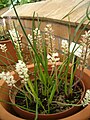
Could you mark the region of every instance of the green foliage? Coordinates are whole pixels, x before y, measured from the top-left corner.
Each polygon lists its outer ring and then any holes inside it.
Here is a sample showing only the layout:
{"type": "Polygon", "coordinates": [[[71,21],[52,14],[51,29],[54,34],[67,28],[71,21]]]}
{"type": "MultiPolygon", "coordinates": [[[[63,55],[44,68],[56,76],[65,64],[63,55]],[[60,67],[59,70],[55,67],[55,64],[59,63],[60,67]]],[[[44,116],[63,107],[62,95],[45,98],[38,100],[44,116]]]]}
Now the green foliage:
{"type": "Polygon", "coordinates": [[[1,9],[8,6],[10,2],[9,0],[0,0],[0,9],[1,9]]]}
{"type": "MultiPolygon", "coordinates": [[[[41,1],[42,0],[13,0],[13,4],[16,5],[24,4],[29,3],[41,1]]],[[[0,9],[7,7],[11,7],[12,5],[11,4],[11,0],[0,0],[0,9]]]]}

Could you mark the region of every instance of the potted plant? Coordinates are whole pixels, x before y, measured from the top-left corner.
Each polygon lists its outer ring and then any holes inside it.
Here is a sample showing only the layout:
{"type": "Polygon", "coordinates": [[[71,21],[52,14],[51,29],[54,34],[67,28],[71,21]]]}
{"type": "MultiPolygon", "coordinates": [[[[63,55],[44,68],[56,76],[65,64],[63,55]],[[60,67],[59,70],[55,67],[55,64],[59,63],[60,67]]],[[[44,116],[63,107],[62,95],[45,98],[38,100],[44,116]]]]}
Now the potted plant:
{"type": "MultiPolygon", "coordinates": [[[[50,24],[46,25],[44,33],[41,33],[40,28],[40,22],[36,28],[34,18],[33,16],[32,31],[32,35],[27,35],[22,25],[18,15],[14,6],[13,6],[18,19],[27,41],[28,41],[28,47],[33,63],[34,64],[28,65],[25,64],[21,49],[19,47],[19,42],[18,44],[19,37],[14,23],[15,33],[16,34],[18,41],[14,41],[11,31],[10,34],[11,38],[14,44],[15,48],[17,48],[18,58],[19,59],[17,63],[16,64],[14,72],[4,72],[0,73],[0,78],[4,80],[6,80],[5,81],[9,87],[8,96],[9,94],[10,101],[7,101],[1,98],[0,102],[4,102],[9,104],[13,106],[13,108],[21,118],[25,119],[36,120],[47,120],[64,119],[64,118],[74,114],[83,109],[82,105],[83,106],[85,106],[89,104],[90,100],[90,91],[88,85],[86,85],[84,76],[83,76],[87,58],[89,50],[90,36],[90,31],[85,32],[84,36],[80,34],[73,47],[71,45],[73,40],[75,39],[75,36],[81,25],[81,22],[79,25],[76,29],[74,36],[72,40],[70,39],[67,43],[63,41],[62,48],[62,52],[64,55],[63,60],[64,61],[60,62],[59,54],[61,51],[56,49],[55,46],[55,38],[53,34],[53,30],[51,25],[50,24]],[[76,57],[77,51],[77,50],[81,50],[79,54],[80,58],[76,57]],[[80,42],[81,44],[77,45],[77,43],[80,38],[81,36],[82,38],[80,42]],[[79,73],[79,78],[77,75],[77,70],[79,73]]],[[[84,27],[83,30],[85,29],[84,27]]]]}
{"type": "MultiPolygon", "coordinates": [[[[2,20],[1,18],[0,27],[0,65],[4,65],[4,66],[8,65],[15,64],[15,61],[16,63],[18,59],[17,58],[17,54],[11,39],[10,36],[9,31],[7,27],[7,25],[4,18],[2,20]]],[[[12,31],[12,35],[14,39],[16,39],[15,32],[15,30],[13,29],[9,30],[12,31]]],[[[22,38],[21,34],[20,36],[20,40],[22,38]]]]}

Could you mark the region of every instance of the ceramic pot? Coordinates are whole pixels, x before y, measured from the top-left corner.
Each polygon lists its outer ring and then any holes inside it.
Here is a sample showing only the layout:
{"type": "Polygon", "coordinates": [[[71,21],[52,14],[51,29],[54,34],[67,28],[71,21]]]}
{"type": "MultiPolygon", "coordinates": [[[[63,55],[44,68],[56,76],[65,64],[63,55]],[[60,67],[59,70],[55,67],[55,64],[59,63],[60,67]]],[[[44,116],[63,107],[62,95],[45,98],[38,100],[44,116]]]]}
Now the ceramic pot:
{"type": "MultiPolygon", "coordinates": [[[[24,120],[24,119],[20,117],[16,114],[14,110],[11,109],[11,110],[8,109],[12,107],[9,106],[8,108],[7,104],[1,102],[0,105],[0,119],[3,120],[8,120],[6,119],[11,120],[24,120]]],[[[60,120],[88,120],[90,117],[90,105],[87,106],[75,114],[74,115],[61,119],[57,119],[60,120]]],[[[90,89],[90,70],[86,69],[85,70],[83,74],[83,78],[82,79],[85,85],[85,87],[86,89],[90,89]]],[[[8,97],[5,93],[3,97],[3,93],[2,95],[0,91],[0,100],[1,98],[7,100],[8,100],[8,97]]],[[[6,87],[7,86],[3,80],[0,81],[0,86],[6,87]]],[[[80,71],[78,69],[76,74],[79,76],[80,75],[80,71]]],[[[31,67],[33,65],[30,65],[27,67],[31,67]]],[[[17,76],[14,77],[17,78],[17,76]]],[[[30,117],[29,120],[31,120],[30,117]]],[[[1,92],[1,87],[0,90],[1,92]]],[[[50,120],[52,120],[51,118],[50,120]]]]}
{"type": "MultiPolygon", "coordinates": [[[[38,114],[38,120],[55,120],[67,117],[74,114],[80,110],[82,108],[79,106],[73,106],[75,107],[70,107],[69,109],[59,113],[49,114],[38,114]]],[[[14,109],[17,114],[23,118],[28,119],[30,118],[30,120],[34,120],[35,116],[35,113],[33,113],[23,110],[20,108],[16,106],[13,106],[14,109]]],[[[10,99],[10,100],[14,105],[15,103],[15,95],[17,94],[17,90],[13,87],[9,95],[10,99]]],[[[80,102],[79,100],[77,104],[81,103],[82,98],[84,97],[85,91],[85,87],[83,81],[81,80],[79,85],[81,86],[83,91],[81,97],[80,102]]],[[[20,81],[21,80],[17,81],[16,86],[20,87],[21,85],[20,81]]],[[[33,70],[33,67],[28,68],[31,70],[29,71],[33,70]]],[[[49,72],[51,70],[51,66],[49,66],[49,72]]],[[[33,78],[33,76],[30,77],[33,78]]]]}
{"type": "Polygon", "coordinates": [[[7,49],[6,53],[2,52],[1,48],[0,50],[0,65],[6,65],[15,64],[16,61],[17,63],[18,58],[17,60],[16,50],[15,50],[11,40],[2,40],[4,41],[0,41],[0,44],[4,45],[5,43],[7,48],[7,49]]]}
{"type": "MultiPolygon", "coordinates": [[[[15,64],[18,60],[16,51],[13,44],[11,40],[2,40],[1,39],[0,44],[4,45],[5,43],[7,48],[6,54],[5,52],[2,52],[1,48],[0,50],[0,65],[8,65],[15,64]]],[[[21,42],[23,39],[23,35],[22,34],[19,35],[20,37],[21,42]]]]}

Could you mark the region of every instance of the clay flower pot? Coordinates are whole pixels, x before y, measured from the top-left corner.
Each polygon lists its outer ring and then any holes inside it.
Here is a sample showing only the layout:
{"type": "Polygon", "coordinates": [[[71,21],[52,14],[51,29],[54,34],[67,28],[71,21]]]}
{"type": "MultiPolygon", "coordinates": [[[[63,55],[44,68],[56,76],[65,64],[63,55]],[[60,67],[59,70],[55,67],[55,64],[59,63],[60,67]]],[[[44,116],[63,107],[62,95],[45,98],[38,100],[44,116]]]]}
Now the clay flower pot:
{"type": "MultiPolygon", "coordinates": [[[[72,107],[67,110],[66,110],[63,112],[52,114],[39,114],[38,116],[38,120],[56,120],[60,118],[64,118],[68,116],[72,115],[79,111],[81,107],[80,106],[76,107],[78,106],[73,106],[75,107],[72,107]]],[[[30,120],[34,120],[35,116],[35,113],[33,113],[23,110],[20,108],[16,106],[13,106],[13,108],[18,115],[26,119],[29,119],[30,117],[30,120]]],[[[17,94],[17,90],[14,88],[13,87],[9,95],[11,103],[15,104],[15,95],[17,94]]],[[[83,88],[83,93],[82,93],[80,101],[79,100],[78,105],[84,96],[85,91],[85,87],[82,81],[81,80],[81,85],[83,88]]],[[[16,85],[17,83],[17,86],[20,86],[20,81],[17,81],[16,85]]]]}
{"type": "Polygon", "coordinates": [[[6,65],[15,64],[16,61],[17,63],[18,58],[17,60],[16,50],[14,48],[13,44],[11,40],[2,40],[4,41],[0,41],[0,44],[4,45],[5,43],[7,48],[6,54],[5,52],[2,52],[1,48],[0,50],[0,65],[6,65]]]}
{"type": "MultiPolygon", "coordinates": [[[[0,44],[3,45],[5,44],[7,49],[6,52],[2,52],[1,48],[0,50],[0,65],[6,65],[15,64],[18,60],[16,51],[12,42],[9,38],[8,40],[0,40],[0,44]]],[[[23,36],[24,35],[20,34],[19,33],[20,41],[22,41],[23,37],[23,36]]]]}
{"type": "MultiPolygon", "coordinates": [[[[90,114],[90,105],[89,105],[83,109],[75,114],[71,116],[70,116],[59,120],[72,120],[70,119],[75,120],[86,120],[86,118],[89,118],[90,114]],[[83,115],[82,117],[82,113],[84,113],[83,115]],[[86,111],[89,110],[88,112],[86,111]]],[[[9,109],[8,111],[6,104],[5,106],[5,103],[1,103],[0,107],[0,111],[1,109],[5,112],[1,114],[0,113],[0,118],[4,119],[2,120],[7,120],[7,117],[4,116],[4,114],[8,114],[7,115],[9,118],[9,120],[15,120],[13,119],[21,120],[25,120],[23,119],[15,116],[19,116],[15,114],[15,111],[12,112],[14,113],[11,114],[11,113],[9,109]],[[12,114],[14,114],[13,116],[12,114]]],[[[85,70],[84,74],[83,75],[83,79],[82,79],[85,85],[86,90],[87,89],[90,89],[90,80],[89,82],[90,73],[89,75],[90,71],[89,70],[85,70]]],[[[78,69],[77,73],[78,77],[80,75],[80,71],[78,69]]],[[[48,120],[51,119],[49,120],[53,120],[53,116],[52,118],[48,118],[48,120]]],[[[3,81],[1,87],[2,85],[5,86],[5,84],[3,81]]],[[[4,96],[0,95],[2,99],[3,99],[3,97],[4,96]]],[[[4,97],[6,100],[8,97],[7,95],[6,99],[5,96],[4,97]]],[[[32,67],[32,65],[27,66],[30,67],[32,67]]],[[[33,71],[33,68],[30,70],[33,71]]],[[[30,119],[31,120],[31,117],[29,117],[30,119]]],[[[16,78],[18,77],[16,76],[15,76],[16,78]]]]}
{"type": "MultiPolygon", "coordinates": [[[[81,108],[81,106],[72,106],[74,107],[70,107],[69,109],[62,112],[51,114],[38,114],[38,120],[57,120],[58,119],[67,117],[74,114],[80,110],[81,108]]],[[[21,107],[13,106],[12,106],[17,114],[25,119],[29,119],[30,117],[30,120],[34,120],[35,116],[35,113],[29,112],[20,108],[21,107]]],[[[13,87],[12,88],[10,92],[9,91],[9,96],[11,103],[15,104],[15,97],[18,91],[13,87]]],[[[85,92],[85,87],[83,81],[81,80],[79,85],[81,86],[83,91],[81,97],[81,98],[78,102],[77,104],[81,103],[82,98],[83,99],[85,92]]],[[[18,82],[17,80],[16,86],[18,87],[22,86],[21,85],[20,79],[18,82]]],[[[31,65],[31,67],[28,67],[31,72],[32,69],[32,72],[34,68],[33,67],[35,66],[31,65]]],[[[52,68],[51,69],[51,65],[48,66],[49,70],[50,72],[52,68]]],[[[34,76],[30,76],[32,80],[33,77],[34,76]]]]}

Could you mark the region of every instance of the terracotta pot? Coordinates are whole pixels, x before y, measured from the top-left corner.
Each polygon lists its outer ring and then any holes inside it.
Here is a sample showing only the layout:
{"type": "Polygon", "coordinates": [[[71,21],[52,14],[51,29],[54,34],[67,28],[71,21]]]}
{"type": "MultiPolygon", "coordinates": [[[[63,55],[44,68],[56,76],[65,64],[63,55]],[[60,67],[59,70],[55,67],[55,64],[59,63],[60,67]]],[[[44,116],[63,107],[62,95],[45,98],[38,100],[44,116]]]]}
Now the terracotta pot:
{"type": "Polygon", "coordinates": [[[11,40],[2,40],[4,41],[0,41],[0,44],[3,44],[1,45],[6,44],[7,48],[7,49],[6,53],[2,52],[1,48],[0,50],[0,65],[4,65],[7,64],[7,65],[11,64],[15,64],[16,61],[17,63],[18,58],[17,60],[16,50],[15,50],[11,40]],[[7,60],[7,58],[8,58],[8,59],[7,60]]]}
{"type": "MultiPolygon", "coordinates": [[[[38,116],[38,120],[57,120],[58,119],[67,117],[74,114],[80,110],[81,106],[76,106],[78,107],[75,106],[73,107],[72,107],[67,110],[66,110],[63,112],[52,114],[39,114],[38,116]]],[[[13,106],[13,108],[18,115],[26,119],[29,119],[30,117],[30,120],[34,120],[35,116],[35,113],[30,112],[23,110],[20,108],[16,106],[13,106]]],[[[11,91],[9,92],[10,94],[9,95],[11,103],[15,104],[15,95],[16,95],[18,91],[13,87],[11,91]]],[[[83,81],[80,81],[80,84],[83,89],[83,91],[81,97],[81,98],[77,104],[79,104],[84,96],[85,91],[85,87],[83,81]]],[[[16,86],[20,87],[21,85],[20,79],[18,82],[17,80],[16,86]]]]}
{"type": "MultiPolygon", "coordinates": [[[[88,120],[89,117],[90,119],[90,105],[87,106],[83,109],[77,113],[69,117],[68,117],[61,119],[57,119],[60,120],[88,120]]],[[[0,107],[0,111],[1,109],[0,114],[0,119],[3,120],[8,120],[6,119],[13,120],[25,120],[19,117],[15,117],[17,116],[11,114],[11,111],[8,112],[8,108],[5,103],[2,104],[1,102],[0,107]]],[[[85,85],[86,89],[90,89],[90,71],[86,69],[83,75],[83,81],[85,85]]],[[[0,81],[1,83],[0,82],[1,86],[6,86],[6,84],[2,81],[0,81]]],[[[79,69],[77,72],[79,73],[77,74],[79,77],[80,72],[79,69]]],[[[1,93],[0,94],[0,98],[4,99],[3,98],[3,97],[1,93]]],[[[30,68],[32,65],[29,65],[30,68]]],[[[14,114],[15,114],[14,110],[13,113],[14,114]]],[[[7,98],[8,97],[4,98],[7,99],[7,98]]],[[[29,120],[31,120],[30,118],[29,120]]]]}

